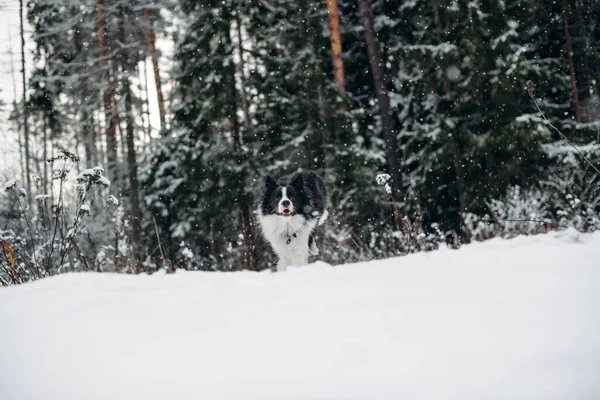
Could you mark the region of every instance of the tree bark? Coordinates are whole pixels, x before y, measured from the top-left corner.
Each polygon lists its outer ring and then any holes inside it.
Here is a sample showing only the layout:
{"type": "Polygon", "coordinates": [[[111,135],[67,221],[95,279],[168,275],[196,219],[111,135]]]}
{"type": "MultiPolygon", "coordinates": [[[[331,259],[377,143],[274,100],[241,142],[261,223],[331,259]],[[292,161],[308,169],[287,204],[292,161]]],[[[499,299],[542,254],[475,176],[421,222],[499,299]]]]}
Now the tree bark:
{"type": "MultiPolygon", "coordinates": [[[[238,120],[238,110],[240,106],[239,98],[240,94],[236,88],[236,67],[232,65],[227,66],[225,87],[227,102],[228,115],[231,129],[235,156],[240,158],[242,150],[241,145],[240,124],[238,120]]],[[[250,223],[251,219],[251,206],[252,202],[245,192],[243,185],[240,185],[238,194],[240,211],[240,218],[244,249],[242,263],[243,268],[249,270],[255,270],[253,255],[254,251],[254,239],[250,223]]],[[[243,57],[241,43],[241,20],[237,11],[234,16],[231,9],[227,9],[223,16],[223,18],[231,23],[235,20],[237,27],[237,32],[231,32],[226,36],[227,45],[226,48],[231,49],[231,56],[234,56],[234,48],[231,33],[236,34],[238,42],[237,44],[241,62],[243,63],[243,57]]],[[[241,99],[241,107],[244,113],[245,123],[249,123],[249,111],[245,108],[244,103],[247,99],[241,99]]],[[[241,84],[242,92],[242,96],[245,96],[243,69],[242,65],[241,84]]],[[[239,179],[243,180],[246,178],[246,174],[242,173],[239,179]]]]}
{"type": "Polygon", "coordinates": [[[398,199],[402,194],[402,186],[398,152],[398,147],[394,123],[391,110],[386,81],[379,49],[379,44],[375,36],[373,25],[373,18],[370,4],[370,0],[358,0],[359,10],[364,31],[364,35],[370,62],[380,114],[384,140],[386,144],[386,151],[388,172],[392,179],[391,185],[394,196],[398,199]]]}
{"type": "MultiPolygon", "coordinates": [[[[147,59],[144,59],[143,64],[141,69],[142,73],[142,76],[140,80],[143,84],[143,90],[140,91],[143,93],[142,111],[141,114],[143,122],[144,130],[143,144],[147,145],[151,143],[151,126],[150,122],[149,101],[148,83],[147,64],[147,59]]],[[[144,149],[146,148],[144,145],[144,149]]]]}
{"type": "Polygon", "coordinates": [[[244,55],[242,43],[242,33],[240,13],[236,11],[237,39],[237,44],[239,56],[240,57],[239,70],[242,106],[244,115],[244,120],[245,134],[247,135],[251,134],[251,122],[246,89],[245,66],[244,55]]]}
{"type": "Polygon", "coordinates": [[[92,128],[89,122],[88,112],[85,110],[85,106],[82,102],[83,109],[81,113],[82,133],[82,138],[84,145],[85,160],[85,164],[86,168],[92,168],[94,163],[93,158],[96,151],[94,145],[92,132],[92,128]]]}
{"type": "Polygon", "coordinates": [[[98,27],[100,54],[101,61],[104,71],[105,87],[103,91],[103,100],[105,119],[106,153],[107,163],[107,170],[109,178],[114,186],[118,186],[117,155],[117,139],[116,135],[117,115],[113,108],[114,96],[114,85],[111,81],[111,73],[108,58],[108,50],[109,44],[107,36],[107,27],[104,12],[105,0],[98,0],[97,7],[97,13],[99,20],[98,27]]]}
{"type": "Polygon", "coordinates": [[[130,219],[132,234],[132,242],[135,267],[138,274],[141,271],[142,263],[140,250],[142,246],[141,211],[139,196],[139,191],[138,170],[135,145],[134,128],[134,123],[132,113],[132,99],[129,79],[125,77],[122,84],[123,85],[125,109],[126,132],[128,170],[128,177],[130,188],[129,192],[131,207],[130,219]]]}
{"type": "Polygon", "coordinates": [[[147,34],[148,40],[148,45],[153,65],[158,104],[161,128],[161,132],[164,132],[166,125],[164,101],[162,90],[162,84],[160,76],[159,69],[156,47],[155,46],[155,34],[152,22],[152,15],[150,9],[146,7],[144,11],[144,16],[148,26],[147,34]]]}
{"type": "Polygon", "coordinates": [[[21,178],[22,182],[25,182],[25,169],[23,155],[23,145],[21,135],[21,126],[19,113],[17,101],[17,81],[16,81],[14,64],[13,51],[10,28],[8,30],[9,53],[10,59],[10,68],[12,81],[13,91],[13,108],[16,116],[15,120],[17,127],[17,135],[19,151],[19,162],[21,173],[21,178]]]}
{"type": "Polygon", "coordinates": [[[570,79],[572,90],[572,94],[574,102],[575,108],[576,119],[579,124],[582,120],[581,115],[581,110],[579,101],[573,58],[573,54],[570,35],[569,31],[568,18],[569,7],[566,1],[564,0],[562,2],[563,19],[564,21],[565,34],[566,48],[569,65],[570,79]]]}
{"type": "Polygon", "coordinates": [[[341,32],[339,18],[339,12],[337,0],[327,0],[329,19],[330,37],[332,50],[334,75],[340,97],[343,99],[346,97],[343,58],[343,53],[341,39],[341,32]]]}
{"type": "Polygon", "coordinates": [[[31,182],[30,159],[29,134],[28,112],[27,101],[26,69],[25,66],[25,46],[23,10],[23,0],[19,0],[20,14],[20,27],[21,49],[22,91],[23,90],[22,96],[23,110],[22,114],[23,120],[24,151],[25,159],[26,186],[28,195],[27,200],[30,207],[31,205],[31,182]]]}
{"type": "Polygon", "coordinates": [[[44,194],[47,194],[49,189],[52,187],[51,182],[49,178],[48,171],[48,164],[45,159],[48,159],[48,143],[47,127],[46,116],[44,116],[43,131],[43,158],[42,162],[43,166],[43,186],[44,194]]]}

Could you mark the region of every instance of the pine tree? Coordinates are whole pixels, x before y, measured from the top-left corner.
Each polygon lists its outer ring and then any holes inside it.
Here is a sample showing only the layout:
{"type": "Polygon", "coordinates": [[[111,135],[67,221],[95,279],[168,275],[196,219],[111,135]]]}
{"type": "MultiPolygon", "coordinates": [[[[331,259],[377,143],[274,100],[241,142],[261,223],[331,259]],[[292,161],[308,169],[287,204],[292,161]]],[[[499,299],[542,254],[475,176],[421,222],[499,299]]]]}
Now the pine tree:
{"type": "Polygon", "coordinates": [[[158,162],[146,177],[148,183],[147,194],[151,209],[157,217],[170,257],[176,259],[175,241],[186,238],[195,250],[201,268],[209,268],[217,262],[213,255],[229,251],[236,253],[232,259],[219,260],[219,268],[230,269],[241,269],[243,255],[246,251],[238,236],[242,231],[242,219],[246,221],[250,218],[250,202],[243,191],[248,171],[242,164],[248,156],[241,146],[241,126],[237,115],[240,108],[238,90],[236,86],[236,64],[234,60],[234,45],[232,41],[235,2],[199,2],[182,0],[180,4],[184,14],[188,16],[184,32],[178,43],[175,57],[177,64],[177,88],[174,111],[176,127],[170,136],[164,138],[154,154],[158,162]],[[229,210],[224,217],[223,210],[229,210]]]}

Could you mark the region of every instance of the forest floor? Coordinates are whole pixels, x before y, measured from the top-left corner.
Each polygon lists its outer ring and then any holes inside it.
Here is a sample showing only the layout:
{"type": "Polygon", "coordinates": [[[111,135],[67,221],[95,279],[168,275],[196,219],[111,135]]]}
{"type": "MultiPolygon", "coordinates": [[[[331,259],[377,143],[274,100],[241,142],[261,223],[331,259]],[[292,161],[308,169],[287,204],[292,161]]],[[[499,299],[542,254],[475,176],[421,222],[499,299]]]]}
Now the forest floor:
{"type": "Polygon", "coordinates": [[[179,271],[173,275],[67,274],[16,287],[0,289],[0,399],[80,400],[103,399],[278,399],[599,399],[600,395],[600,234],[583,234],[570,230],[535,236],[470,244],[458,250],[447,249],[384,260],[333,267],[320,263],[279,273],[264,272],[212,273],[179,271]]]}

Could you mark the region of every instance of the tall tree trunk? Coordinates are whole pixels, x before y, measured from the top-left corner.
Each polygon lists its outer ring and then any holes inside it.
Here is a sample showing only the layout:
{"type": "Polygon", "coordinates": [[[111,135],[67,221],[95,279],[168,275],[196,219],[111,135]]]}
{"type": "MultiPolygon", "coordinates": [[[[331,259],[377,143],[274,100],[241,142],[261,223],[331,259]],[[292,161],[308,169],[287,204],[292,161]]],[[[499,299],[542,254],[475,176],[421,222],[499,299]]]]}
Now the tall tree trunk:
{"type": "MultiPolygon", "coordinates": [[[[330,128],[327,123],[327,116],[326,103],[324,100],[323,85],[319,83],[316,88],[317,108],[316,113],[313,115],[318,116],[316,127],[314,130],[314,153],[310,161],[312,164],[312,168],[320,172],[324,177],[326,173],[326,152],[324,136],[325,131],[330,128]]],[[[340,126],[335,126],[334,129],[344,129],[340,126]]]]}
{"type": "MultiPolygon", "coordinates": [[[[224,87],[227,101],[226,105],[229,118],[231,133],[233,140],[234,152],[237,152],[241,148],[240,131],[240,126],[237,115],[238,107],[238,96],[236,86],[235,67],[231,62],[226,68],[224,87]]],[[[227,48],[231,50],[232,54],[229,55],[233,56],[233,48],[230,34],[226,36],[227,43],[227,48]]],[[[223,18],[232,23],[233,17],[229,10],[223,16],[223,18]]]]}
{"type": "Polygon", "coordinates": [[[48,158],[48,145],[47,124],[44,116],[43,137],[43,161],[42,159],[43,167],[43,186],[44,194],[48,193],[49,188],[51,188],[51,184],[48,173],[48,164],[46,161],[48,158]]]}
{"type": "Polygon", "coordinates": [[[330,37],[332,50],[334,75],[340,96],[343,100],[346,97],[344,71],[343,60],[343,53],[341,39],[341,33],[339,17],[339,12],[337,0],[327,0],[327,4],[329,16],[330,37]]]}
{"type": "Polygon", "coordinates": [[[249,205],[251,201],[250,199],[241,206],[241,211],[242,229],[244,248],[243,265],[244,269],[249,270],[256,270],[256,267],[254,259],[254,253],[255,245],[253,224],[251,224],[251,213],[249,205]]]}
{"type": "Polygon", "coordinates": [[[155,46],[155,34],[152,22],[152,15],[150,9],[146,7],[144,11],[144,16],[148,26],[147,34],[148,40],[148,45],[153,65],[158,104],[161,128],[161,132],[164,132],[166,125],[164,101],[162,90],[162,84],[160,76],[159,69],[156,47],[155,46]]]}
{"type": "MultiPolygon", "coordinates": [[[[458,205],[458,211],[456,217],[456,222],[467,242],[470,242],[470,229],[464,229],[462,213],[466,211],[467,207],[466,202],[466,192],[465,171],[462,162],[463,146],[460,137],[460,129],[459,129],[451,135],[450,144],[452,150],[454,169],[456,177],[455,187],[457,191],[458,205]]],[[[444,42],[442,21],[441,20],[438,7],[434,5],[433,9],[435,26],[441,42],[444,42]]],[[[444,95],[449,101],[453,101],[453,94],[451,90],[451,80],[445,75],[444,95]]]]}
{"type": "MultiPolygon", "coordinates": [[[[241,140],[240,132],[241,128],[238,118],[239,100],[240,95],[236,88],[236,67],[231,64],[227,67],[226,82],[225,87],[227,98],[228,115],[230,119],[235,157],[239,159],[242,157],[241,140]]],[[[238,195],[240,211],[240,221],[241,223],[244,252],[242,261],[244,269],[255,270],[253,257],[254,249],[254,239],[250,223],[251,219],[251,207],[252,201],[246,193],[244,189],[244,185],[240,185],[238,195]]],[[[230,32],[236,35],[238,42],[241,40],[241,21],[238,10],[233,16],[231,10],[227,10],[222,17],[231,23],[235,19],[237,26],[236,32],[230,32]]],[[[234,55],[232,35],[230,34],[226,36],[227,44],[226,48],[231,49],[231,56],[234,55]]],[[[237,49],[240,52],[241,60],[243,60],[243,54],[240,42],[237,49]]],[[[242,172],[239,177],[242,181],[246,178],[246,174],[242,172]]],[[[243,88],[245,82],[242,74],[241,77],[241,87],[243,88]]],[[[244,109],[244,98],[241,102],[244,113],[248,112],[244,109]]],[[[242,91],[243,96],[245,92],[245,87],[242,91]]]]}
{"type": "Polygon", "coordinates": [[[10,68],[12,81],[13,91],[13,108],[16,115],[17,134],[19,153],[19,162],[21,174],[21,181],[25,183],[25,169],[23,155],[24,152],[21,134],[21,126],[19,113],[17,99],[17,83],[15,73],[14,63],[12,42],[11,37],[10,27],[8,27],[9,57],[10,55],[10,68]]]}
{"type": "MultiPolygon", "coordinates": [[[[120,54],[119,59],[121,66],[121,93],[124,101],[125,113],[125,130],[126,136],[125,141],[127,145],[127,174],[129,183],[130,215],[130,219],[133,254],[133,262],[136,273],[140,273],[142,269],[142,242],[141,211],[139,193],[138,169],[135,142],[135,124],[133,113],[131,84],[129,78],[130,75],[134,75],[135,67],[128,59],[126,54],[120,54]]],[[[127,16],[123,8],[121,8],[120,13],[119,37],[122,42],[126,44],[125,28],[124,26],[127,16]]],[[[126,154],[123,149],[123,156],[126,154]]],[[[115,70],[115,75],[119,72],[115,70]]]]}
{"type": "Polygon", "coordinates": [[[102,136],[102,126],[100,122],[101,118],[101,112],[95,110],[93,113],[91,122],[94,144],[96,146],[97,152],[94,157],[94,165],[98,165],[102,164],[106,157],[105,145],[105,141],[101,140],[102,136]]]}
{"type": "MultiPolygon", "coordinates": [[[[150,118],[149,105],[148,84],[147,63],[147,59],[144,59],[143,64],[141,69],[142,75],[139,81],[143,83],[143,89],[139,91],[143,93],[142,112],[142,117],[144,130],[143,141],[144,145],[151,143],[151,129],[150,118]]],[[[146,147],[144,146],[144,150],[146,147]]]]}
{"type": "Polygon", "coordinates": [[[386,81],[379,49],[379,44],[375,36],[373,25],[373,18],[370,4],[370,0],[358,0],[359,10],[364,31],[364,35],[366,44],[377,97],[385,143],[386,143],[386,151],[388,172],[392,179],[392,188],[395,199],[400,200],[402,194],[401,190],[402,186],[396,133],[391,112],[386,81]]]}
{"type": "Polygon", "coordinates": [[[23,0],[19,0],[20,12],[20,27],[21,49],[22,89],[23,90],[22,97],[23,109],[22,113],[23,121],[24,150],[25,158],[26,185],[28,197],[27,198],[28,203],[31,207],[31,182],[30,159],[29,134],[28,112],[27,101],[26,69],[25,66],[25,45],[23,7],[23,0]]]}
{"type": "Polygon", "coordinates": [[[100,50],[100,56],[104,71],[105,87],[103,93],[103,99],[105,119],[106,152],[108,176],[114,186],[118,187],[117,154],[117,139],[116,134],[117,116],[116,112],[113,108],[114,96],[114,85],[111,81],[111,72],[108,57],[108,52],[109,44],[107,34],[107,26],[104,13],[105,0],[98,0],[97,6],[99,42],[100,50]]]}
{"type": "Polygon", "coordinates": [[[576,118],[577,122],[581,122],[581,110],[579,101],[573,58],[573,54],[570,35],[569,30],[568,17],[569,7],[567,4],[566,0],[563,0],[562,3],[563,19],[564,23],[565,33],[566,48],[569,65],[570,78],[572,90],[572,94],[575,106],[575,110],[576,118]]]}
{"type": "Polygon", "coordinates": [[[86,168],[92,168],[94,165],[94,161],[93,159],[96,152],[93,137],[92,127],[89,121],[88,113],[85,109],[85,106],[82,102],[83,109],[81,113],[82,133],[82,138],[84,145],[85,160],[85,164],[86,168]]]}
{"type": "Polygon", "coordinates": [[[134,124],[132,109],[132,97],[129,79],[125,77],[122,84],[123,85],[125,109],[126,131],[128,169],[128,177],[130,188],[129,193],[131,208],[130,220],[132,233],[132,242],[136,272],[140,273],[142,265],[141,255],[142,241],[141,216],[141,210],[139,196],[139,191],[138,170],[135,145],[134,124]]]}
{"type": "Polygon", "coordinates": [[[251,134],[251,122],[246,89],[245,66],[244,53],[243,48],[241,20],[240,16],[240,12],[238,11],[235,16],[237,28],[237,43],[238,51],[240,59],[239,66],[240,85],[241,93],[241,100],[244,116],[244,124],[245,130],[247,135],[251,134]]]}

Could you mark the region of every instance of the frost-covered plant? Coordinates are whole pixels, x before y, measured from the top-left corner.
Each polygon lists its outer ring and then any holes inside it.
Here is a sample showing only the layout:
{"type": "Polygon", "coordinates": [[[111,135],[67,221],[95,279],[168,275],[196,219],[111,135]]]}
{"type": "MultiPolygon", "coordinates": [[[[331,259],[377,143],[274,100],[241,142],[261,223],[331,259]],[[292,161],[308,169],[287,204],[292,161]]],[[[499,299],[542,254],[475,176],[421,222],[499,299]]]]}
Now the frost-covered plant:
{"type": "Polygon", "coordinates": [[[508,189],[505,199],[493,199],[487,203],[489,209],[491,214],[491,219],[496,225],[496,230],[500,236],[513,237],[521,234],[530,235],[545,232],[551,225],[552,221],[549,217],[547,205],[548,203],[548,194],[537,188],[532,188],[528,190],[523,190],[518,186],[513,186],[508,189]]]}
{"type": "Polygon", "coordinates": [[[553,175],[546,181],[542,182],[542,187],[549,193],[549,209],[557,225],[573,227],[581,231],[594,231],[600,229],[600,176],[582,170],[572,169],[568,169],[562,172],[553,175]]]}
{"type": "Polygon", "coordinates": [[[111,205],[109,200],[104,206],[98,204],[97,196],[105,193],[110,184],[102,168],[97,167],[83,171],[73,182],[69,179],[72,168],[80,159],[76,155],[67,151],[61,151],[55,156],[45,161],[52,167],[52,182],[45,183],[37,176],[32,177],[38,193],[34,196],[35,207],[28,206],[26,191],[17,187],[16,180],[12,179],[5,183],[9,211],[6,215],[7,220],[5,226],[11,226],[11,230],[3,232],[1,240],[3,252],[0,262],[0,284],[16,284],[66,271],[93,269],[93,265],[80,249],[81,243],[78,239],[85,236],[87,232],[87,225],[107,207],[111,205]]]}
{"type": "Polygon", "coordinates": [[[495,237],[498,233],[496,226],[496,221],[486,214],[482,218],[473,213],[467,213],[462,213],[463,225],[463,229],[468,241],[474,240],[481,241],[495,237]]]}

